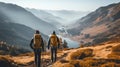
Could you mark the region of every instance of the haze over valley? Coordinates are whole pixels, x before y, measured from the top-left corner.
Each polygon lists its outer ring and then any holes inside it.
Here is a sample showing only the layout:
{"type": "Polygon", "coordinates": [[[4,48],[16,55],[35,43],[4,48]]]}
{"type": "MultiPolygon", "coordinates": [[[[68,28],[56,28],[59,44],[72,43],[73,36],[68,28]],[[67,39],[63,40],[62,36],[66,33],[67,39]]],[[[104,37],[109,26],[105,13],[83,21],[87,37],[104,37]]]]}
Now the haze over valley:
{"type": "Polygon", "coordinates": [[[44,44],[44,51],[41,52],[41,59],[42,67],[112,67],[120,67],[120,31],[120,0],[106,0],[104,1],[100,0],[96,0],[92,1],[86,0],[82,1],[78,0],[72,0],[68,2],[68,0],[15,0],[0,0],[0,66],[9,67],[31,67],[35,66],[34,61],[34,50],[31,49],[30,46],[31,39],[33,38],[35,31],[35,30],[39,30],[42,36],[44,44]],[[51,61],[51,52],[48,48],[48,42],[49,38],[53,32],[54,31],[55,31],[59,39],[62,38],[62,42],[60,44],[60,48],[57,49],[57,61],[53,63],[51,61]]]}

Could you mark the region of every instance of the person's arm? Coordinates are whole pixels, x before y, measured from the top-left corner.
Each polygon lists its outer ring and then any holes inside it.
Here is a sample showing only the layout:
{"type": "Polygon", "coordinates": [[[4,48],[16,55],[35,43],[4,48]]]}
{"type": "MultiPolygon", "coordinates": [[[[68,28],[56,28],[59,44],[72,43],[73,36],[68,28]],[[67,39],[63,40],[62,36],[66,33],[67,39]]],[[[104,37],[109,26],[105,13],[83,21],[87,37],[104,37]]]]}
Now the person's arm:
{"type": "Polygon", "coordinates": [[[60,46],[60,42],[58,37],[57,36],[58,45],[58,49],[60,46]]]}
{"type": "Polygon", "coordinates": [[[33,45],[33,38],[30,43],[30,47],[33,49],[34,49],[32,43],[33,45]]]}
{"type": "Polygon", "coordinates": [[[41,38],[42,42],[42,51],[44,51],[44,43],[43,38],[41,38]]]}
{"type": "Polygon", "coordinates": [[[50,40],[49,38],[48,45],[48,50],[50,47],[50,40]]]}

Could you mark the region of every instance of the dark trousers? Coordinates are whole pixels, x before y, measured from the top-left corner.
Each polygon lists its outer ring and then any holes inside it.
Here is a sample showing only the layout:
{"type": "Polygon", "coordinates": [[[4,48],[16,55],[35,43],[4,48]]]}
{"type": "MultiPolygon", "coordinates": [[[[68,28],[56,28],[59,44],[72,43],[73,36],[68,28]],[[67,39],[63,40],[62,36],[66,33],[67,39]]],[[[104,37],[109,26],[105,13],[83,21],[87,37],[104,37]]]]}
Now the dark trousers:
{"type": "Polygon", "coordinates": [[[34,49],[35,61],[35,63],[36,67],[41,67],[41,49],[34,49]]]}
{"type": "Polygon", "coordinates": [[[55,62],[57,57],[57,47],[52,46],[51,49],[51,58],[52,62],[55,62]]]}

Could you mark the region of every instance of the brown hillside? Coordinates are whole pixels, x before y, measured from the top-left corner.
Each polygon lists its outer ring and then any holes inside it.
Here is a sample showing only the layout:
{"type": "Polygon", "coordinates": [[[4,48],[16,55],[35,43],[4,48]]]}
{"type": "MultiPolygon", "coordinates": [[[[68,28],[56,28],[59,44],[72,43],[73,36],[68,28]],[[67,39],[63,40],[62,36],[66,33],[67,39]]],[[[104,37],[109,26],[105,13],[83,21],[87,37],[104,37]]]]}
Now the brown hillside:
{"type": "Polygon", "coordinates": [[[74,40],[75,40],[81,43],[81,41],[85,43],[91,42],[89,43],[94,44],[101,43],[107,41],[117,35],[120,34],[119,32],[120,30],[120,22],[119,24],[120,20],[120,3],[116,3],[118,4],[113,4],[103,7],[101,7],[95,11],[80,19],[73,25],[71,25],[76,27],[72,27],[69,29],[68,30],[69,33],[73,35],[70,37],[74,40]]]}

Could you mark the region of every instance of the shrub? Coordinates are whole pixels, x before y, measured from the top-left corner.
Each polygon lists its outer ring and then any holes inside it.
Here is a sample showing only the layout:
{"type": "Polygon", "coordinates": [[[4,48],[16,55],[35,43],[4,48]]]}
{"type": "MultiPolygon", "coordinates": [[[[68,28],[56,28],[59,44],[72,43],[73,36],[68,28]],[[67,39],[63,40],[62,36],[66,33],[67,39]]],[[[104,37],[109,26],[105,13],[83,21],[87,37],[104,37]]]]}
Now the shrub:
{"type": "Polygon", "coordinates": [[[85,46],[82,44],[81,43],[80,48],[83,48],[85,46]]]}
{"type": "Polygon", "coordinates": [[[80,64],[80,60],[70,60],[69,63],[73,65],[75,66],[73,67],[80,67],[79,62],[80,64]]]}
{"type": "Polygon", "coordinates": [[[88,67],[92,67],[99,66],[99,65],[97,60],[88,60],[84,61],[84,63],[85,65],[83,66],[88,67]]]}
{"type": "Polygon", "coordinates": [[[112,59],[116,59],[120,60],[120,43],[119,45],[112,47],[112,51],[111,54],[108,54],[108,58],[112,59]]]}
{"type": "Polygon", "coordinates": [[[100,66],[102,67],[116,67],[116,63],[110,62],[102,65],[100,66]]]}
{"type": "Polygon", "coordinates": [[[101,67],[99,66],[105,62],[103,61],[101,61],[97,59],[94,59],[90,57],[88,58],[86,58],[79,63],[80,67],[101,67]]]}
{"type": "Polygon", "coordinates": [[[8,58],[10,57],[4,57],[0,56],[0,66],[5,67],[17,67],[17,65],[10,59],[8,58]]]}
{"type": "Polygon", "coordinates": [[[68,61],[64,59],[60,60],[61,63],[68,63],[70,61],[68,61]]]}
{"type": "Polygon", "coordinates": [[[104,48],[108,49],[113,47],[112,46],[107,46],[104,48]]]}
{"type": "Polygon", "coordinates": [[[93,44],[91,42],[87,42],[86,44],[85,42],[85,46],[91,46],[93,44]]]}
{"type": "Polygon", "coordinates": [[[90,36],[90,34],[85,34],[84,36],[85,38],[89,38],[90,36]]]}
{"type": "Polygon", "coordinates": [[[70,55],[70,59],[74,60],[75,59],[83,59],[84,58],[93,56],[93,49],[81,49],[83,50],[79,50],[75,52],[74,52],[70,55]]]}
{"type": "Polygon", "coordinates": [[[117,55],[120,55],[120,44],[112,48],[112,52],[117,55]]]}

